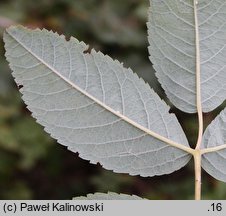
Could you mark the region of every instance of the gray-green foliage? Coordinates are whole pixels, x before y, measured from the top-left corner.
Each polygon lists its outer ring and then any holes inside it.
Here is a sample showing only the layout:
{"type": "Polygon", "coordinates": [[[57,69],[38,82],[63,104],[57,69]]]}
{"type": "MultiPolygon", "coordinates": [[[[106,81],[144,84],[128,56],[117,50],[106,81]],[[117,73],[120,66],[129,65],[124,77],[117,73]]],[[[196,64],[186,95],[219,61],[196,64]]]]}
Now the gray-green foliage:
{"type": "Polygon", "coordinates": [[[217,0],[208,1],[204,0],[199,0],[197,6],[196,12],[193,8],[194,0],[163,0],[151,0],[148,28],[150,45],[149,49],[151,56],[150,58],[157,73],[156,74],[166,93],[169,98],[174,105],[183,111],[191,113],[196,112],[196,47],[195,28],[196,26],[194,17],[197,12],[198,19],[198,25],[200,49],[201,84],[202,100],[202,107],[204,112],[209,112],[216,108],[225,100],[226,90],[226,81],[225,70],[226,64],[225,60],[226,52],[226,12],[226,5],[224,0],[217,1],[217,0]]]}
{"type": "MultiPolygon", "coordinates": [[[[225,168],[225,149],[226,137],[224,129],[226,127],[224,112],[208,127],[203,137],[202,148],[195,150],[190,148],[184,133],[174,114],[169,114],[169,108],[147,84],[129,69],[125,68],[118,61],[114,61],[108,56],[94,50],[87,52],[88,46],[73,37],[68,41],[62,36],[47,30],[29,30],[21,26],[14,26],[7,29],[4,35],[6,54],[16,82],[20,88],[24,100],[32,114],[51,136],[74,152],[78,152],[81,157],[93,163],[99,162],[105,168],[118,172],[133,175],[149,176],[167,174],[179,169],[188,163],[192,156],[202,158],[202,166],[215,178],[226,181],[225,168]]],[[[173,1],[169,0],[163,1],[152,0],[148,23],[151,59],[160,81],[168,96],[176,107],[187,112],[196,112],[198,108],[198,91],[201,91],[201,112],[211,111],[226,99],[226,74],[224,69],[226,56],[225,52],[226,36],[223,29],[225,14],[221,11],[226,11],[224,0],[207,2],[201,1],[196,4],[193,0],[173,1]],[[195,22],[195,15],[199,23],[195,22]],[[200,65],[200,71],[196,68],[200,65]]],[[[199,124],[204,124],[200,119],[199,124]]]]}
{"type": "Polygon", "coordinates": [[[21,90],[25,101],[32,114],[58,142],[75,152],[79,152],[81,157],[88,160],[92,163],[100,162],[104,167],[122,173],[128,173],[132,175],[153,176],[172,172],[184,166],[191,157],[187,153],[164,143],[153,137],[133,123],[138,124],[146,129],[151,130],[177,142],[188,146],[186,138],[174,114],[168,114],[169,107],[151,90],[147,84],[129,69],[125,69],[120,63],[92,50],[90,54],[84,52],[88,47],[73,38],[67,43],[63,36],[44,30],[29,31],[22,27],[10,27],[4,37],[6,44],[7,58],[11,65],[16,82],[24,86],[21,90]]]}
{"type": "MultiPolygon", "coordinates": [[[[212,147],[216,147],[221,146],[222,143],[225,143],[226,137],[226,109],[224,109],[216,118],[207,128],[204,134],[203,139],[202,148],[204,149],[212,147]]],[[[205,154],[203,155],[202,166],[209,174],[222,181],[226,181],[226,168],[225,164],[226,156],[226,150],[224,149],[222,150],[205,154]]]]}

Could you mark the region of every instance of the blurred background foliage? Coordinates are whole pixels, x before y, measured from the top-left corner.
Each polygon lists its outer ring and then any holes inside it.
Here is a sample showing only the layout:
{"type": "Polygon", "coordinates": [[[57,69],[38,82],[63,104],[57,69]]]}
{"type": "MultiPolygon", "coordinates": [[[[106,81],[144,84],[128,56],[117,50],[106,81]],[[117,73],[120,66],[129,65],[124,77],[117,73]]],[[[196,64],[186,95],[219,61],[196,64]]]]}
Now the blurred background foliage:
{"type": "MultiPolygon", "coordinates": [[[[122,0],[101,0],[40,0],[36,1],[22,0],[0,0],[0,7],[0,126],[0,199],[70,199],[75,196],[80,196],[88,193],[112,191],[120,193],[135,194],[150,199],[193,199],[194,193],[194,180],[193,163],[191,162],[184,168],[171,174],[158,177],[146,178],[124,174],[117,174],[106,170],[97,165],[90,164],[79,158],[77,154],[70,152],[64,146],[59,145],[44,132],[42,127],[37,124],[21,100],[18,90],[12,79],[9,68],[4,56],[4,48],[2,37],[5,28],[13,23],[19,23],[33,28],[37,27],[51,29],[68,37],[73,36],[84,41],[92,47],[124,63],[125,67],[130,67],[152,86],[157,93],[169,104],[170,104],[158,83],[148,58],[147,46],[148,46],[146,27],[148,4],[148,0],[122,0]]],[[[226,184],[215,180],[203,171],[203,199],[226,199],[226,184]]],[[[170,112],[175,112],[192,146],[195,144],[197,135],[197,120],[195,115],[185,114],[172,106],[170,112]]],[[[225,105],[225,104],[213,112],[205,115],[205,126],[209,124],[225,105]]]]}

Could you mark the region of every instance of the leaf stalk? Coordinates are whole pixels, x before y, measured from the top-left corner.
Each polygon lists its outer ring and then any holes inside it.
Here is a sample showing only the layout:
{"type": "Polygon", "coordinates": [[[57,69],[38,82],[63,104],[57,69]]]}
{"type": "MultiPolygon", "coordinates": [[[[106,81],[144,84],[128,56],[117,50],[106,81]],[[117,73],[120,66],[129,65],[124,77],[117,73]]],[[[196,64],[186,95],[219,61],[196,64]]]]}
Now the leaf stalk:
{"type": "Polygon", "coordinates": [[[193,153],[194,158],[195,174],[195,200],[200,200],[201,198],[201,151],[199,150],[195,150],[194,155],[193,153]]]}
{"type": "Polygon", "coordinates": [[[200,55],[200,44],[198,19],[197,10],[198,1],[194,0],[194,8],[195,28],[195,33],[196,53],[196,99],[198,118],[199,128],[198,133],[198,137],[196,146],[194,154],[195,174],[195,199],[200,201],[201,197],[201,153],[200,149],[202,141],[203,133],[203,118],[202,107],[201,88],[201,82],[200,55]]]}

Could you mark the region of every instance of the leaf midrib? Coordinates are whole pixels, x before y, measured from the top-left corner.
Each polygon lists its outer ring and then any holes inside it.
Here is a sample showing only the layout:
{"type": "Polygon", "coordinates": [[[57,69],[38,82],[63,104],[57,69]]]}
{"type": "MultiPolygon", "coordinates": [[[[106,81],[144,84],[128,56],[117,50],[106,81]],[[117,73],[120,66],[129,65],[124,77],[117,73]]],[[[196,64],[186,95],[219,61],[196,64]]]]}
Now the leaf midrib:
{"type": "Polygon", "coordinates": [[[196,102],[198,117],[198,126],[199,126],[197,143],[196,145],[196,149],[200,149],[202,141],[203,133],[203,115],[202,110],[201,91],[201,76],[200,61],[201,63],[200,56],[200,45],[199,30],[198,19],[197,10],[198,0],[194,0],[194,10],[195,28],[195,38],[196,62],[196,102]]]}

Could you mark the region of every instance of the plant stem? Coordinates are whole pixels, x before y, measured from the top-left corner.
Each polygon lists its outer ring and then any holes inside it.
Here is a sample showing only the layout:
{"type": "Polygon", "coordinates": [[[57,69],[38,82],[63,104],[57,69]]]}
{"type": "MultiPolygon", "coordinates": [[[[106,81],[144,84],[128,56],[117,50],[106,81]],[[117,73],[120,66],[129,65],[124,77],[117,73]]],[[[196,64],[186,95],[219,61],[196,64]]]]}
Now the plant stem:
{"type": "Polygon", "coordinates": [[[196,53],[196,101],[198,117],[199,129],[197,142],[194,154],[193,153],[194,158],[195,172],[195,199],[200,201],[201,197],[201,151],[200,149],[202,141],[203,133],[203,120],[201,91],[201,77],[200,58],[200,44],[198,19],[197,10],[198,0],[194,0],[194,8],[195,28],[195,33],[196,53]]]}
{"type": "Polygon", "coordinates": [[[226,149],[226,144],[222,144],[224,145],[214,146],[216,147],[211,147],[203,149],[201,149],[201,154],[203,154],[219,151],[225,149],[226,149]]]}
{"type": "Polygon", "coordinates": [[[199,35],[198,20],[197,11],[197,7],[198,1],[196,0],[194,0],[194,10],[195,22],[195,26],[196,50],[196,101],[198,117],[199,127],[197,144],[196,145],[196,149],[200,149],[201,144],[202,140],[203,130],[203,116],[202,109],[201,90],[201,79],[200,60],[200,46],[199,42],[200,40],[199,35]]]}
{"type": "Polygon", "coordinates": [[[201,198],[201,152],[200,150],[196,150],[193,156],[194,156],[194,160],[195,172],[195,200],[200,200],[201,198]]]}

